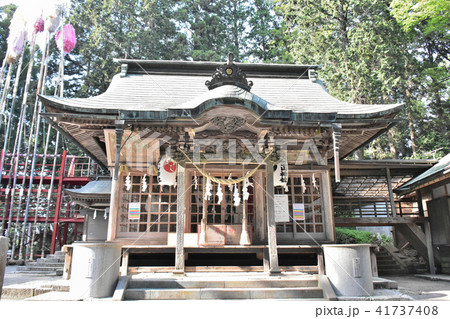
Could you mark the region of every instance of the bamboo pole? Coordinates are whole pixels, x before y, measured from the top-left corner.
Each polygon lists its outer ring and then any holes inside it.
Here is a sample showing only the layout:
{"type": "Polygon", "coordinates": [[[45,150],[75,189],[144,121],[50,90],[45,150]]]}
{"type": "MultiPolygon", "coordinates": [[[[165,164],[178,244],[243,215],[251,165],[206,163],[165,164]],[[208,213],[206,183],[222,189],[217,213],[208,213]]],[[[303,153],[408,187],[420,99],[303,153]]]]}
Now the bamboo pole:
{"type": "MultiPolygon", "coordinates": [[[[35,133],[31,132],[29,140],[28,148],[30,148],[31,141],[34,135],[34,144],[33,151],[31,168],[29,182],[28,191],[25,208],[24,216],[24,220],[22,226],[22,232],[20,241],[19,254],[19,259],[23,259],[23,252],[25,249],[24,245],[25,239],[25,230],[27,225],[33,185],[34,175],[35,170],[36,158],[41,122],[40,110],[42,109],[42,103],[40,103],[36,97],[34,108],[33,121],[35,128],[35,133]]],[[[44,74],[44,66],[46,58],[47,38],[42,51],[42,57],[39,78],[37,87],[36,92],[41,92],[44,74]]],[[[40,194],[38,194],[37,199],[39,201],[40,194]]],[[[33,247],[33,241],[29,244],[33,247]]]]}
{"type": "MultiPolygon", "coordinates": [[[[62,181],[65,169],[66,154],[67,152],[63,150],[63,154],[61,164],[61,172],[59,178],[60,178],[58,188],[56,205],[55,209],[55,213],[53,225],[53,230],[51,244],[50,253],[53,254],[55,250],[56,240],[56,234],[58,231],[58,227],[59,211],[61,203],[62,187],[62,181]]],[[[60,63],[58,76],[57,83],[54,94],[56,97],[58,87],[60,88],[59,93],[60,97],[63,97],[64,89],[64,23],[62,22],[61,27],[61,42],[62,44],[60,52],[61,56],[60,59],[60,63]]],[[[57,135],[59,139],[59,132],[58,130],[57,135]]],[[[60,20],[64,21],[64,17],[60,20]]]]}
{"type": "MultiPolygon", "coordinates": [[[[53,166],[52,170],[51,181],[47,198],[47,210],[45,215],[46,217],[44,225],[44,232],[42,242],[42,246],[41,257],[45,257],[45,246],[46,238],[48,230],[48,225],[51,199],[52,195],[56,169],[58,144],[59,144],[60,134],[57,129],[56,141],[55,145],[53,166]]],[[[61,39],[63,44],[60,53],[61,55],[59,68],[57,81],[54,92],[54,96],[57,96],[59,86],[61,81],[62,83],[60,90],[60,97],[63,97],[63,93],[64,69],[64,33],[63,22],[61,28],[61,39]]],[[[54,228],[53,230],[51,248],[52,251],[54,234],[58,230],[54,228]]],[[[62,17],[61,21],[64,21],[64,17],[62,17]]],[[[56,219],[56,215],[54,218],[56,219]]],[[[60,164],[63,165],[63,163],[60,164]]]]}
{"type": "Polygon", "coordinates": [[[53,191],[53,188],[55,177],[57,158],[57,154],[60,136],[59,133],[57,133],[55,145],[54,156],[52,171],[51,180],[48,193],[47,200],[47,207],[45,216],[44,231],[43,235],[42,244],[41,257],[43,258],[45,255],[45,246],[46,238],[48,230],[48,225],[51,199],[53,191]]]}
{"type": "MultiPolygon", "coordinates": [[[[23,54],[21,54],[17,68],[16,72],[16,76],[14,85],[11,106],[9,114],[8,121],[4,138],[3,151],[1,155],[0,164],[0,179],[3,173],[5,157],[8,149],[8,145],[11,126],[13,120],[13,116],[15,109],[16,100],[18,87],[19,85],[19,80],[22,68],[23,62],[23,54]]],[[[3,234],[6,226],[5,224],[8,210],[6,208],[3,213],[3,217],[0,230],[0,234],[3,234]]],[[[9,192],[8,190],[5,195],[5,206],[8,206],[8,198],[9,192]]],[[[9,182],[7,188],[9,190],[10,184],[9,182]]],[[[9,181],[10,183],[11,177],[11,171],[9,181]]],[[[15,150],[16,145],[14,145],[15,150]]]]}
{"type": "MultiPolygon", "coordinates": [[[[49,143],[51,132],[51,127],[49,124],[48,128],[45,142],[43,160],[40,175],[40,180],[38,188],[37,197],[37,201],[34,213],[34,217],[33,230],[32,234],[31,243],[34,243],[35,239],[37,224],[37,220],[40,203],[40,199],[42,191],[43,185],[45,167],[49,143]]],[[[34,256],[33,250],[31,250],[29,259],[33,261],[33,254],[34,256]]]]}
{"type": "MultiPolygon", "coordinates": [[[[17,148],[17,155],[15,163],[15,167],[18,168],[18,157],[20,153],[20,143],[22,136],[23,130],[24,120],[26,113],[27,103],[30,83],[32,70],[34,62],[36,34],[34,32],[30,45],[30,60],[28,66],[27,74],[26,78],[22,104],[22,114],[20,119],[19,130],[19,142],[17,148]]],[[[17,230],[18,227],[18,223],[20,219],[20,205],[23,194],[22,189],[19,194],[19,209],[17,215],[16,225],[15,229],[17,230]]],[[[14,194],[15,182],[13,185],[13,190],[11,194],[11,203],[10,207],[11,215],[13,214],[14,194]]],[[[14,253],[16,242],[17,231],[15,231],[14,233],[12,251],[12,255],[14,253]]],[[[17,168],[15,171],[14,181],[17,181],[17,168]]],[[[26,168],[24,174],[23,180],[26,180],[26,168]]],[[[26,161],[25,166],[28,166],[26,161]]],[[[27,155],[26,160],[27,160],[28,156],[27,155]]],[[[31,130],[30,133],[31,136],[31,130]]]]}
{"type": "Polygon", "coordinates": [[[3,60],[1,69],[0,74],[0,93],[3,89],[3,85],[4,73],[6,68],[7,60],[7,54],[6,54],[4,59],[3,60]]]}
{"type": "Polygon", "coordinates": [[[3,114],[5,108],[6,100],[7,95],[8,95],[11,78],[12,72],[12,68],[13,70],[12,64],[10,64],[9,67],[5,83],[5,85],[2,92],[0,106],[0,114],[3,114]]]}
{"type": "MultiPolygon", "coordinates": [[[[46,138],[43,135],[43,142],[45,141],[44,149],[44,153],[43,157],[41,170],[40,175],[40,180],[38,188],[37,197],[37,203],[35,208],[34,217],[34,221],[32,230],[32,234],[31,243],[34,243],[37,229],[37,220],[40,203],[40,199],[43,186],[44,174],[47,156],[48,152],[48,148],[51,134],[51,125],[48,125],[48,128],[46,138]]],[[[47,60],[49,55],[49,47],[50,35],[46,33],[46,48],[45,57],[43,53],[43,62],[45,58],[44,66],[44,70],[42,78],[41,94],[45,94],[45,85],[48,66],[47,60]]],[[[33,260],[34,254],[33,248],[32,250],[31,248],[29,260],[33,260]]],[[[43,131],[45,131],[45,122],[43,122],[43,131]]]]}

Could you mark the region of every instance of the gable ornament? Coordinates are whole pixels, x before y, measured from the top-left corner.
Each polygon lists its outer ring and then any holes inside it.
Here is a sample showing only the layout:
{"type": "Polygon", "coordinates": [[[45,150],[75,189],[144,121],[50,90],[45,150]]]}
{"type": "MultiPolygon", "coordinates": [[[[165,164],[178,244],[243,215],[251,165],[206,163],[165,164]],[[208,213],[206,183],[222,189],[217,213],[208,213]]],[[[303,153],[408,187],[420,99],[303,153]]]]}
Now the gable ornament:
{"type": "Polygon", "coordinates": [[[244,118],[237,116],[220,116],[211,119],[211,123],[217,127],[222,133],[230,134],[236,131],[246,123],[246,121],[244,118]]]}
{"type": "Polygon", "coordinates": [[[234,62],[234,54],[230,52],[229,54],[227,63],[219,66],[213,74],[211,80],[207,80],[205,83],[209,90],[225,85],[234,85],[239,87],[249,92],[252,86],[253,86],[253,82],[246,79],[246,75],[234,62]]]}

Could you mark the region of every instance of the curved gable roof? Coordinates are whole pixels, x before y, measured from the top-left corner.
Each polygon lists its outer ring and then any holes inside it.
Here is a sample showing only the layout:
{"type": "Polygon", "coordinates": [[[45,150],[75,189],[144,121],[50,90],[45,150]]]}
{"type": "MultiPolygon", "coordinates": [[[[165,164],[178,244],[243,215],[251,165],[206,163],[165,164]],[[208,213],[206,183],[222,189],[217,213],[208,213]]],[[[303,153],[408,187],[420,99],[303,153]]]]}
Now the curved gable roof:
{"type": "MultiPolygon", "coordinates": [[[[143,61],[142,70],[137,68],[138,62],[130,63],[135,68],[124,76],[119,74],[115,76],[106,92],[97,96],[88,98],[63,98],[48,96],[41,96],[42,101],[61,111],[70,111],[78,113],[91,113],[116,115],[121,111],[144,112],[164,112],[177,109],[188,109],[192,110],[211,101],[222,101],[232,99],[240,100],[253,103],[262,109],[270,111],[286,111],[290,114],[297,113],[335,114],[337,118],[375,118],[398,112],[402,104],[385,104],[377,105],[355,104],[340,101],[329,94],[321,84],[310,79],[305,73],[315,66],[308,66],[259,64],[257,69],[252,63],[248,65],[250,73],[246,76],[253,80],[254,84],[250,93],[234,85],[226,85],[210,90],[205,86],[205,82],[211,79],[214,63],[206,62],[191,62],[149,61],[143,61]],[[209,67],[209,75],[204,70],[205,66],[209,67]],[[174,70],[168,69],[171,65],[179,69],[174,70]]],[[[239,64],[244,71],[246,64],[239,64]]]]}

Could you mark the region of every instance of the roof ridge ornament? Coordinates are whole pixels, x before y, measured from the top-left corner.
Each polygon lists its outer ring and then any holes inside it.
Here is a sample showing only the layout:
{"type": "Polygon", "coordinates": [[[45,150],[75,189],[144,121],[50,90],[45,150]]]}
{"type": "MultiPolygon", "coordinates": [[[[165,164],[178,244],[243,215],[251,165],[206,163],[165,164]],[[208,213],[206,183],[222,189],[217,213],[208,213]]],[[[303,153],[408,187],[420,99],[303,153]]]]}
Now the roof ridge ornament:
{"type": "Polygon", "coordinates": [[[234,62],[234,54],[230,52],[226,63],[218,67],[214,73],[213,73],[211,81],[207,80],[205,83],[209,90],[225,85],[234,85],[239,87],[247,91],[250,91],[252,86],[253,86],[253,82],[246,79],[246,75],[234,62]]]}

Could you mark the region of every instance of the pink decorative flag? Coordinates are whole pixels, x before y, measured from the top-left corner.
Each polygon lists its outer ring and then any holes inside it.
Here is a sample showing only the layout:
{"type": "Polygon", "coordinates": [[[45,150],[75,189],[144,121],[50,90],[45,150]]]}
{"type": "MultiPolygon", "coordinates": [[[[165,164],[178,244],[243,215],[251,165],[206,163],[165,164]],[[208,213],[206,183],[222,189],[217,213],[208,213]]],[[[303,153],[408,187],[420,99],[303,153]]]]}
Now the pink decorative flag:
{"type": "MultiPolygon", "coordinates": [[[[68,24],[63,27],[63,34],[62,36],[64,44],[64,51],[66,54],[71,52],[74,48],[76,44],[76,36],[75,31],[72,25],[68,24]]],[[[60,29],[57,33],[55,38],[58,49],[61,50],[62,46],[61,35],[61,31],[60,29]]]]}

